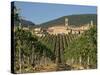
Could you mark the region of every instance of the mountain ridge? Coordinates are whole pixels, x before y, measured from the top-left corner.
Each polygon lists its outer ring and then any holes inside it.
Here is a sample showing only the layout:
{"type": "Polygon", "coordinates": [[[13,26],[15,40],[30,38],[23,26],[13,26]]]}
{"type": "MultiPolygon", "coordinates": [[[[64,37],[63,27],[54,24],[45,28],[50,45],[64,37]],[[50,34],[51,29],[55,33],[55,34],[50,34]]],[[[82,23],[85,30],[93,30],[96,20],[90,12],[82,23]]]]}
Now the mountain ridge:
{"type": "MultiPolygon", "coordinates": [[[[27,27],[29,26],[30,27],[36,26],[34,25],[36,24],[28,20],[22,19],[20,21],[22,25],[22,26],[27,27]]],[[[18,22],[16,21],[14,21],[14,25],[17,26],[18,24],[18,22]]]]}
{"type": "Polygon", "coordinates": [[[93,21],[96,26],[97,24],[97,14],[76,14],[74,15],[62,16],[62,17],[52,20],[49,21],[41,24],[38,26],[43,27],[49,27],[59,25],[64,25],[65,21],[65,18],[68,18],[68,23],[69,25],[73,25],[78,26],[86,24],[91,22],[91,19],[93,21]]]}

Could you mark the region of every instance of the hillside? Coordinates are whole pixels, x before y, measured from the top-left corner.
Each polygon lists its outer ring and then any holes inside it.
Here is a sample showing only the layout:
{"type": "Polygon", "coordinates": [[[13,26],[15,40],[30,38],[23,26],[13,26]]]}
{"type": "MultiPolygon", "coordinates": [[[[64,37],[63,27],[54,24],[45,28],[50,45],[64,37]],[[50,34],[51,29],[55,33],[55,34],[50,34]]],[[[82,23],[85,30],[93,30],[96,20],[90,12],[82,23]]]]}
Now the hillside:
{"type": "MultiPolygon", "coordinates": [[[[21,19],[21,22],[22,26],[26,27],[30,26],[28,27],[32,27],[36,24],[32,22],[24,19],[21,19]]],[[[14,25],[17,26],[18,24],[17,20],[16,22],[15,20],[14,25]]]]}
{"type": "Polygon", "coordinates": [[[64,25],[65,21],[66,16],[67,17],[69,21],[69,25],[76,25],[77,26],[89,23],[92,19],[95,25],[97,24],[97,15],[95,14],[81,14],[79,15],[74,15],[64,16],[50,21],[40,24],[40,26],[45,27],[53,26],[58,25],[64,25]]]}

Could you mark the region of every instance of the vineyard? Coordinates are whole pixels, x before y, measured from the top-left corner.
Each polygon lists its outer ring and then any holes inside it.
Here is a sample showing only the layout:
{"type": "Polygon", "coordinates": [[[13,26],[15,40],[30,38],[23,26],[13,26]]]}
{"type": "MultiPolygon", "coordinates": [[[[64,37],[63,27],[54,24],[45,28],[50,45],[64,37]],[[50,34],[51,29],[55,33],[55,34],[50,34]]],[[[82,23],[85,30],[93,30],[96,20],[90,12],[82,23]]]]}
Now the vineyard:
{"type": "Polygon", "coordinates": [[[70,35],[61,34],[57,35],[49,35],[49,34],[45,36],[39,38],[39,41],[43,42],[41,43],[47,46],[48,48],[49,49],[54,53],[55,57],[55,58],[54,62],[57,63],[63,63],[64,61],[64,51],[67,50],[69,43],[73,41],[73,40],[78,36],[74,34],[75,35],[70,34],[70,35]]]}
{"type": "Polygon", "coordinates": [[[96,46],[96,35],[94,37],[92,36],[93,35],[97,33],[92,34],[93,32],[94,30],[95,32],[94,28],[92,28],[88,31],[87,31],[83,34],[67,34],[69,35],[63,34],[53,35],[47,34],[44,36],[38,37],[34,34],[33,36],[32,33],[30,31],[26,31],[19,28],[17,28],[15,32],[15,65],[15,70],[17,73],[34,72],[41,72],[50,71],[73,70],[83,69],[96,68],[96,64],[97,62],[96,57],[97,59],[96,53],[97,55],[96,46]],[[91,36],[93,37],[94,38],[91,38],[91,36]]]}
{"type": "Polygon", "coordinates": [[[12,38],[14,46],[12,49],[12,53],[13,51],[14,56],[12,56],[13,62],[10,63],[14,66],[12,66],[12,70],[14,70],[14,73],[20,73],[41,72],[56,71],[73,70],[93,69],[95,69],[97,68],[97,28],[98,27],[94,26],[88,30],[83,33],[79,34],[62,34],[54,35],[46,34],[40,37],[38,37],[35,33],[30,30],[32,29],[27,30],[23,30],[23,27],[21,23],[19,13],[17,12],[17,8],[14,6],[12,6],[11,14],[12,22],[14,21],[18,22],[18,25],[15,26],[15,30],[12,30],[13,34],[14,32],[13,39],[12,38]]]}

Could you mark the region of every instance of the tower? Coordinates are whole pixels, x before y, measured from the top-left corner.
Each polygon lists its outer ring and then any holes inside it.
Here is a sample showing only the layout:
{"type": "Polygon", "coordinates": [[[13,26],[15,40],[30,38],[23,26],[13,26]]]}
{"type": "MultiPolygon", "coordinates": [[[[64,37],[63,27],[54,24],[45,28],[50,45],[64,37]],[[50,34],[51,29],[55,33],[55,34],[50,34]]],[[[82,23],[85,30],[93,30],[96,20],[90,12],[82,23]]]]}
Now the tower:
{"type": "Polygon", "coordinates": [[[90,25],[93,26],[93,20],[91,20],[90,25]]]}
{"type": "Polygon", "coordinates": [[[65,26],[68,26],[68,18],[65,18],[65,26]]]}

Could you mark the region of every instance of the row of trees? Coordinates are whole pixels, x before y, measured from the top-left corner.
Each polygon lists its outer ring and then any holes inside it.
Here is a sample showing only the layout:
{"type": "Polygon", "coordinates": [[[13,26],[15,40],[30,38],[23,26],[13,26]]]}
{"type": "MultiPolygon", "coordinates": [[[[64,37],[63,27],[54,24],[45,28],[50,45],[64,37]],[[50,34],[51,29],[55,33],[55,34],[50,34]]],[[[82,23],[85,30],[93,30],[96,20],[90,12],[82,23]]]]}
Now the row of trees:
{"type": "Polygon", "coordinates": [[[74,34],[64,35],[65,34],[54,35],[48,35],[50,34],[43,36],[38,39],[45,45],[55,54],[56,58],[54,61],[54,63],[63,63],[64,65],[65,61],[64,53],[68,48],[69,44],[74,40],[75,40],[78,35],[76,34],[72,35],[74,34]]]}
{"type": "Polygon", "coordinates": [[[19,24],[15,26],[14,37],[14,48],[15,46],[14,52],[15,56],[14,54],[14,69],[15,73],[19,73],[28,72],[26,71],[30,72],[32,71],[33,73],[33,68],[36,66],[41,64],[41,62],[40,62],[43,57],[45,60],[45,57],[50,58],[48,59],[54,60],[54,56],[55,57],[51,50],[39,41],[37,36],[32,33],[31,30],[24,30],[22,24],[21,26],[20,17],[16,7],[14,5],[12,8],[12,15],[14,20],[18,22],[16,23],[19,24]],[[13,11],[14,9],[14,13],[13,11]]]}
{"type": "Polygon", "coordinates": [[[78,63],[82,65],[87,66],[91,68],[96,68],[97,64],[97,35],[96,26],[94,26],[94,27],[87,31],[82,34],[80,34],[82,35],[75,40],[76,41],[71,42],[67,49],[65,50],[65,54],[66,60],[68,60],[73,59],[73,63],[78,63]]]}
{"type": "Polygon", "coordinates": [[[96,68],[97,64],[97,37],[96,26],[93,27],[89,30],[85,32],[84,33],[79,35],[78,34],[60,35],[61,34],[57,35],[47,35],[43,37],[43,36],[40,38],[39,38],[41,42],[45,45],[55,54],[56,58],[54,61],[56,62],[54,63],[61,63],[65,64],[66,63],[71,65],[75,64],[79,64],[83,66],[85,68],[89,67],[92,68],[96,68]]]}
{"type": "Polygon", "coordinates": [[[51,59],[52,61],[54,59],[54,55],[51,50],[39,41],[38,42],[38,37],[34,36],[36,35],[31,35],[33,34],[29,31],[26,31],[22,29],[21,29],[18,27],[15,32],[15,40],[14,38],[15,42],[15,59],[16,57],[15,63],[18,63],[16,64],[15,65],[17,70],[17,66],[19,68],[21,69],[19,69],[22,74],[22,70],[26,68],[23,67],[28,67],[30,64],[33,68],[34,67],[37,65],[41,64],[40,59],[41,61],[42,56],[44,56],[44,59],[46,57],[51,59]],[[18,64],[19,62],[19,66],[18,64]]]}

